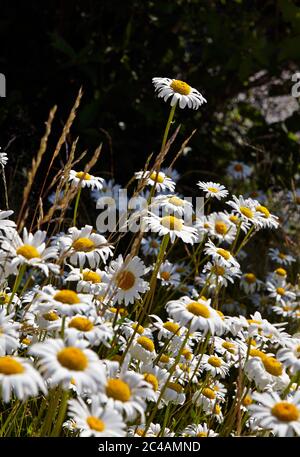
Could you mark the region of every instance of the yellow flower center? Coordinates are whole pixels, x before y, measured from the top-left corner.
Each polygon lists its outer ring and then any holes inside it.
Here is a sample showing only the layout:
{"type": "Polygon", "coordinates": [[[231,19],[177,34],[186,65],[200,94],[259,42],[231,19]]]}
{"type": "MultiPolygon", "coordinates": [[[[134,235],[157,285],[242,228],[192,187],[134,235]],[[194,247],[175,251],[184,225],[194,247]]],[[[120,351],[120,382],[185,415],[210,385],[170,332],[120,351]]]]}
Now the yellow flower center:
{"type": "Polygon", "coordinates": [[[207,307],[207,306],[201,303],[197,302],[192,302],[187,305],[187,310],[191,313],[197,316],[200,316],[204,318],[209,318],[210,316],[210,311],[207,307]]]}
{"type": "Polygon", "coordinates": [[[212,193],[218,193],[219,191],[219,189],[215,187],[209,187],[206,189],[212,193]]]}
{"type": "Polygon", "coordinates": [[[29,345],[31,342],[32,341],[28,338],[23,338],[22,340],[22,344],[29,345]]]}
{"type": "Polygon", "coordinates": [[[229,260],[231,256],[230,252],[229,251],[222,248],[218,248],[216,252],[226,260],[229,260]]]}
{"type": "Polygon", "coordinates": [[[128,270],[124,270],[117,274],[117,278],[116,279],[118,287],[126,291],[130,289],[134,286],[135,282],[135,276],[132,272],[128,270]]]}
{"type": "Polygon", "coordinates": [[[244,277],[246,282],[250,284],[252,284],[256,282],[256,276],[252,273],[246,273],[244,277]]]}
{"type": "Polygon", "coordinates": [[[130,401],[129,400],[131,396],[131,391],[129,385],[125,382],[120,379],[115,379],[111,378],[110,380],[109,378],[106,388],[106,392],[107,396],[119,401],[124,402],[130,401]]]}
{"type": "Polygon", "coordinates": [[[250,208],[242,206],[240,208],[240,212],[245,216],[250,219],[254,218],[253,217],[253,212],[250,208]]]}
{"type": "Polygon", "coordinates": [[[143,336],[142,336],[137,339],[137,343],[141,345],[144,349],[150,352],[153,352],[155,348],[154,345],[153,341],[147,337],[143,336]]]}
{"type": "Polygon", "coordinates": [[[231,222],[234,222],[232,223],[236,224],[240,221],[239,220],[238,216],[234,215],[231,215],[229,218],[231,222]]]}
{"type": "Polygon", "coordinates": [[[53,298],[57,301],[62,303],[65,304],[71,305],[80,303],[80,300],[76,292],[73,291],[68,289],[63,289],[61,290],[55,294],[53,298]]]}
{"type": "Polygon", "coordinates": [[[212,400],[216,398],[216,394],[213,389],[212,389],[208,387],[207,387],[202,390],[202,394],[206,397],[212,400]]]}
{"type": "Polygon", "coordinates": [[[200,432],[195,436],[200,437],[207,437],[208,435],[208,433],[206,432],[200,432]]]}
{"type": "Polygon", "coordinates": [[[183,200],[175,196],[174,197],[170,197],[169,199],[169,203],[173,204],[175,206],[179,207],[183,206],[184,202],[183,200]]]}
{"type": "Polygon", "coordinates": [[[214,273],[220,276],[223,276],[225,272],[225,268],[221,266],[217,265],[215,265],[212,270],[213,270],[214,273]]]}
{"type": "Polygon", "coordinates": [[[183,225],[182,220],[174,216],[163,216],[160,222],[161,225],[170,230],[182,231],[183,225]]]}
{"type": "Polygon", "coordinates": [[[16,250],[16,254],[18,255],[22,255],[24,257],[28,260],[35,258],[39,258],[41,257],[36,247],[30,245],[24,244],[24,245],[20,247],[16,250]]]}
{"type": "Polygon", "coordinates": [[[81,180],[81,179],[84,180],[88,181],[91,180],[91,175],[89,173],[80,171],[76,173],[76,177],[81,180]]]}
{"type": "Polygon", "coordinates": [[[267,372],[274,376],[279,376],[282,374],[283,370],[282,363],[277,360],[276,358],[265,356],[263,359],[263,363],[265,368],[267,372]]]}
{"type": "Polygon", "coordinates": [[[215,229],[218,234],[224,235],[228,232],[228,228],[224,221],[216,221],[215,225],[215,229]]]}
{"type": "Polygon", "coordinates": [[[211,365],[215,367],[220,367],[222,364],[222,362],[220,358],[216,356],[211,356],[210,358],[209,356],[208,363],[211,365]]]}
{"type": "Polygon", "coordinates": [[[54,321],[58,320],[59,318],[59,317],[55,311],[50,311],[46,313],[43,316],[44,319],[51,322],[54,321]]]}
{"type": "Polygon", "coordinates": [[[87,332],[91,330],[94,326],[93,324],[88,318],[79,316],[72,318],[72,319],[69,324],[70,329],[71,328],[75,328],[80,331],[85,332],[87,332]]]}
{"type": "Polygon", "coordinates": [[[131,325],[131,326],[134,331],[135,329],[137,333],[141,335],[143,334],[145,329],[143,329],[145,328],[137,323],[135,323],[131,325]]]}
{"type": "Polygon", "coordinates": [[[257,212],[259,212],[263,214],[265,218],[269,218],[271,214],[270,213],[268,209],[264,206],[263,206],[260,205],[255,208],[257,212]]]}
{"type": "Polygon", "coordinates": [[[252,399],[250,395],[246,395],[243,399],[242,401],[242,405],[245,406],[250,406],[248,405],[252,404],[252,399]]]}
{"type": "Polygon", "coordinates": [[[267,357],[266,354],[261,351],[260,350],[251,348],[249,352],[249,354],[253,357],[258,357],[262,360],[263,360],[267,357]]]}
{"type": "Polygon", "coordinates": [[[159,362],[164,363],[164,364],[169,362],[170,361],[170,357],[169,356],[165,354],[161,354],[159,360],[159,362]]]}
{"type": "Polygon", "coordinates": [[[222,343],[222,347],[226,349],[229,352],[234,354],[235,352],[235,345],[234,343],[225,341],[225,342],[222,343]]]}
{"type": "Polygon", "coordinates": [[[158,242],[154,240],[153,239],[150,243],[150,247],[154,248],[158,248],[159,246],[158,242]]]}
{"type": "Polygon", "coordinates": [[[151,373],[145,373],[144,376],[145,381],[152,385],[154,391],[157,391],[159,385],[157,377],[151,373]]]}
{"type": "Polygon", "coordinates": [[[4,292],[1,292],[0,295],[0,304],[8,304],[10,299],[10,295],[4,292]]]}
{"type": "Polygon", "coordinates": [[[144,434],[145,430],[140,428],[138,428],[135,432],[135,434],[141,437],[144,437],[144,434]]]}
{"type": "Polygon", "coordinates": [[[191,360],[193,356],[192,352],[187,348],[184,348],[182,351],[182,355],[184,356],[186,360],[191,360]]]}
{"type": "Polygon", "coordinates": [[[161,173],[153,172],[152,172],[150,176],[150,180],[151,179],[155,182],[162,184],[164,181],[164,177],[161,173]]]}
{"type": "Polygon", "coordinates": [[[166,271],[164,271],[160,273],[160,275],[162,278],[163,279],[166,281],[168,281],[169,280],[171,276],[170,272],[166,271]]]}
{"type": "Polygon", "coordinates": [[[178,334],[179,332],[180,327],[178,323],[168,321],[163,324],[163,327],[169,331],[174,334],[178,334]]]}
{"type": "Polygon", "coordinates": [[[278,287],[276,290],[277,294],[281,295],[281,296],[285,295],[285,289],[281,287],[278,287]]]}
{"type": "Polygon", "coordinates": [[[279,253],[279,257],[284,260],[286,258],[286,254],[282,253],[279,253]]]}
{"type": "Polygon", "coordinates": [[[173,90],[173,91],[182,95],[189,95],[191,91],[191,87],[186,83],[180,80],[173,80],[170,86],[173,90]]]}
{"type": "Polygon", "coordinates": [[[287,271],[285,269],[281,268],[277,268],[275,271],[276,274],[283,277],[287,276],[287,271]]]}
{"type": "Polygon", "coordinates": [[[217,403],[214,407],[213,412],[214,414],[219,415],[221,413],[221,409],[219,405],[217,403]]]}
{"type": "Polygon", "coordinates": [[[177,392],[177,393],[181,393],[183,392],[183,388],[179,383],[169,382],[168,381],[167,386],[168,388],[177,392]]]}
{"type": "Polygon", "coordinates": [[[77,371],[83,371],[87,368],[88,364],[88,359],[82,350],[76,347],[71,346],[61,350],[57,355],[57,359],[62,366],[70,370],[77,371]]]}
{"type": "Polygon", "coordinates": [[[23,373],[25,370],[22,364],[13,358],[9,356],[4,356],[0,357],[0,374],[7,375],[14,375],[23,373]]]}
{"type": "Polygon", "coordinates": [[[273,416],[274,416],[279,420],[283,422],[288,422],[297,421],[299,417],[299,411],[295,405],[291,403],[284,401],[280,402],[279,402],[272,407],[271,412],[273,416]]]}
{"type": "Polygon", "coordinates": [[[90,428],[90,429],[94,430],[98,432],[103,432],[105,429],[105,425],[103,421],[98,418],[94,416],[89,416],[86,421],[87,421],[87,423],[90,428]]]}
{"type": "Polygon", "coordinates": [[[94,283],[100,283],[101,281],[101,276],[97,273],[93,271],[89,270],[87,270],[83,272],[83,280],[86,281],[94,283]]]}
{"type": "Polygon", "coordinates": [[[90,239],[86,237],[83,237],[79,238],[72,243],[72,247],[73,247],[75,251],[82,252],[90,252],[95,249],[95,243],[90,239]]]}

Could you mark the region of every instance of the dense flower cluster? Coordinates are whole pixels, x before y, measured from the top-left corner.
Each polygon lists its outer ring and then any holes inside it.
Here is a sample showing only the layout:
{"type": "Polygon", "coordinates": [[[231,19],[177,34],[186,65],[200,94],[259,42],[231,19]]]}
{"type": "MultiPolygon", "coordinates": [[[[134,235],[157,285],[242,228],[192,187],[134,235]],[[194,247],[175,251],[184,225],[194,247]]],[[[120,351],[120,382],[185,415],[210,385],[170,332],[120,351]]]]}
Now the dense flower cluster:
{"type": "MultiPolygon", "coordinates": [[[[273,215],[266,194],[231,195],[223,184],[212,182],[195,182],[195,193],[205,198],[203,214],[197,213],[192,204],[176,191],[179,174],[174,170],[158,170],[135,173],[135,184],[144,181],[143,196],[152,197],[150,208],[131,211],[128,223],[138,218],[142,221],[140,232],[129,234],[136,241],[126,252],[110,239],[110,233],[100,234],[93,226],[71,227],[50,235],[43,230],[18,232],[10,211],[0,211],[0,392],[5,412],[9,402],[18,408],[39,407],[38,424],[32,416],[31,434],[86,436],[198,436],[300,436],[300,320],[300,295],[294,268],[297,259],[284,248],[279,234],[256,269],[251,259],[252,239],[259,239],[267,231],[289,230],[289,223],[281,224],[285,214],[273,215]],[[188,210],[192,217],[187,220],[183,217],[188,210]]],[[[198,108],[205,100],[200,93],[181,81],[155,77],[154,82],[159,95],[176,106],[198,108]]],[[[72,170],[69,176],[70,184],[89,193],[94,201],[103,196],[115,196],[120,188],[116,183],[72,170]]],[[[247,183],[252,167],[234,161],[227,169],[230,180],[247,183]]],[[[10,416],[6,414],[1,433],[6,433],[10,416]]],[[[291,196],[289,205],[296,204],[291,196]]]]}

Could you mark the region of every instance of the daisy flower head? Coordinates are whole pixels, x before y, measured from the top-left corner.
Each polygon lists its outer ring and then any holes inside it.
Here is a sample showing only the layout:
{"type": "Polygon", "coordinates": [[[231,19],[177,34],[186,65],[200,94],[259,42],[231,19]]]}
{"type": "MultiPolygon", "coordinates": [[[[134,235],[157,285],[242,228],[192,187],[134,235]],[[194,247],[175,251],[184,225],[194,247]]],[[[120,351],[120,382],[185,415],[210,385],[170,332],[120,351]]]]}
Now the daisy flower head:
{"type": "Polygon", "coordinates": [[[212,256],[213,260],[220,265],[226,267],[230,267],[232,266],[237,268],[241,267],[237,261],[229,251],[223,248],[217,246],[210,240],[204,245],[206,246],[205,251],[204,251],[206,255],[208,255],[212,256]]]}
{"type": "Polygon", "coordinates": [[[176,264],[173,264],[168,261],[164,261],[161,265],[159,269],[158,276],[156,276],[160,279],[163,286],[168,286],[170,285],[176,287],[180,282],[180,275],[176,270],[176,264]]]}
{"type": "Polygon", "coordinates": [[[254,273],[250,272],[243,274],[241,279],[240,282],[240,288],[245,291],[246,294],[252,294],[261,289],[263,285],[263,282],[258,279],[254,273]]]}
{"type": "Polygon", "coordinates": [[[24,358],[9,356],[0,356],[0,390],[2,399],[5,403],[9,402],[13,394],[20,400],[25,400],[28,398],[37,396],[40,391],[46,394],[47,390],[44,382],[40,375],[33,367],[28,359],[24,358]]]}
{"type": "Polygon", "coordinates": [[[217,311],[210,306],[210,299],[206,300],[199,298],[196,302],[187,296],[183,296],[181,299],[169,301],[166,305],[167,312],[175,321],[184,326],[189,327],[191,332],[198,330],[206,334],[209,332],[213,335],[216,334],[221,335],[225,329],[221,318],[217,311]]]}
{"type": "Polygon", "coordinates": [[[224,186],[218,183],[212,182],[205,182],[199,181],[196,186],[200,187],[206,195],[206,198],[216,198],[217,200],[221,200],[221,199],[226,197],[229,193],[224,186]]]}
{"type": "Polygon", "coordinates": [[[234,283],[234,279],[242,274],[239,267],[233,266],[226,266],[220,262],[216,260],[216,261],[205,264],[203,268],[203,273],[200,277],[196,277],[195,280],[196,284],[203,285],[208,284],[209,288],[213,290],[218,286],[223,286],[227,287],[228,283],[234,283]]]}
{"type": "Polygon", "coordinates": [[[253,167],[249,166],[242,162],[236,161],[232,161],[227,168],[227,172],[230,177],[237,180],[242,180],[247,178],[251,176],[253,172],[253,167]]]}
{"type": "Polygon", "coordinates": [[[84,316],[79,314],[67,319],[66,322],[65,334],[67,338],[74,336],[75,339],[79,339],[83,338],[89,342],[91,346],[96,346],[102,343],[109,348],[109,342],[113,337],[113,329],[98,316],[94,315],[84,316]]]}
{"type": "Polygon", "coordinates": [[[279,437],[300,436],[300,392],[298,392],[294,395],[282,400],[276,392],[269,392],[267,393],[253,393],[253,399],[258,403],[252,404],[248,408],[251,415],[260,426],[265,430],[269,430],[279,437]]]}
{"type": "Polygon", "coordinates": [[[180,217],[186,215],[187,218],[192,217],[193,210],[192,203],[186,199],[181,198],[175,194],[170,194],[166,195],[160,195],[152,199],[150,210],[154,212],[156,208],[162,208],[162,215],[171,214],[180,217]]]}
{"type": "Polygon", "coordinates": [[[276,357],[282,362],[284,366],[290,369],[293,374],[296,374],[300,372],[300,339],[294,339],[289,343],[289,347],[285,348],[281,348],[277,353],[276,357]]]}
{"type": "Polygon", "coordinates": [[[0,165],[3,167],[5,167],[8,161],[8,158],[7,153],[5,153],[1,152],[1,146],[0,148],[0,165]]]}
{"type": "Polygon", "coordinates": [[[175,182],[164,173],[165,172],[159,171],[160,172],[152,171],[140,171],[135,173],[135,178],[139,180],[145,180],[147,185],[151,186],[151,187],[155,186],[156,191],[161,192],[167,191],[174,192],[175,188],[175,182]]]}
{"type": "Polygon", "coordinates": [[[209,236],[222,242],[223,241],[228,243],[232,243],[235,238],[237,230],[236,225],[230,221],[229,217],[224,213],[211,213],[208,217],[208,226],[209,224],[208,230],[209,236]]]}
{"type": "Polygon", "coordinates": [[[287,302],[291,302],[296,300],[296,295],[294,292],[290,291],[289,290],[288,286],[279,286],[270,282],[269,281],[266,285],[267,289],[270,298],[274,298],[277,304],[285,305],[287,302]]]}
{"type": "Polygon", "coordinates": [[[115,184],[115,183],[114,179],[108,180],[108,181],[104,179],[102,181],[102,185],[101,189],[97,188],[93,190],[92,189],[91,195],[93,199],[93,200],[97,202],[99,198],[106,197],[110,197],[114,199],[116,203],[117,202],[119,197],[119,191],[122,187],[118,184],[115,184]]]}
{"type": "MultiPolygon", "coordinates": [[[[180,175],[178,171],[176,169],[168,167],[168,168],[161,167],[161,171],[165,173],[165,175],[171,179],[176,183],[180,179],[180,175]]],[[[300,202],[300,198],[299,196],[299,200],[300,202]]]]}
{"type": "Polygon", "coordinates": [[[283,364],[277,359],[275,357],[269,356],[256,349],[252,349],[250,352],[251,357],[246,361],[244,369],[246,374],[249,379],[254,381],[256,386],[260,389],[271,388],[277,391],[281,391],[285,389],[290,382],[290,378],[286,373],[284,369],[283,364]]]}
{"type": "Polygon", "coordinates": [[[91,293],[95,295],[101,295],[105,291],[110,280],[109,276],[106,272],[99,269],[92,270],[87,268],[83,269],[71,267],[71,272],[66,276],[66,281],[77,281],[76,289],[78,292],[91,293]]]}
{"type": "Polygon", "coordinates": [[[20,324],[13,320],[14,314],[7,314],[4,309],[0,309],[0,356],[12,353],[15,349],[16,350],[19,344],[18,340],[19,338],[19,332],[20,324]]]}
{"type": "Polygon", "coordinates": [[[23,240],[15,230],[13,230],[6,234],[6,237],[2,243],[2,248],[7,254],[10,259],[11,257],[10,263],[11,269],[16,273],[21,265],[26,265],[40,269],[47,277],[50,271],[58,275],[59,271],[59,266],[53,263],[50,259],[56,260],[58,256],[57,248],[53,246],[47,247],[45,242],[46,236],[46,232],[38,230],[35,234],[29,233],[25,227],[23,233],[23,240]]]}
{"type": "Polygon", "coordinates": [[[150,288],[148,283],[141,278],[148,270],[143,262],[139,257],[135,256],[132,258],[128,257],[124,260],[122,255],[120,254],[117,259],[111,261],[109,266],[108,271],[111,276],[113,298],[120,304],[124,302],[126,306],[129,304],[134,303],[135,299],[140,299],[142,294],[146,292],[150,288]]]}
{"type": "Polygon", "coordinates": [[[146,255],[153,256],[157,256],[159,252],[160,248],[160,240],[156,238],[152,237],[144,237],[146,238],[142,238],[141,245],[142,252],[144,256],[148,256],[146,255]]]}
{"type": "Polygon", "coordinates": [[[265,206],[261,205],[258,201],[255,206],[255,210],[257,219],[258,219],[260,225],[264,228],[278,228],[279,224],[279,218],[276,216],[270,213],[269,209],[265,206]]]}
{"type": "Polygon", "coordinates": [[[218,434],[208,427],[208,426],[204,421],[204,423],[200,425],[192,424],[187,426],[182,432],[183,436],[192,437],[211,437],[218,436],[218,434]]]}
{"type": "Polygon", "coordinates": [[[244,197],[240,195],[238,199],[234,194],[233,199],[225,203],[232,207],[235,214],[237,214],[240,219],[245,222],[254,224],[256,227],[260,225],[260,216],[258,216],[255,208],[258,206],[258,202],[250,198],[244,199],[244,197]]]}
{"type": "Polygon", "coordinates": [[[125,424],[120,413],[113,408],[112,404],[108,402],[103,408],[99,403],[97,397],[92,397],[89,407],[79,396],[78,399],[72,399],[69,401],[68,414],[76,424],[76,429],[80,431],[79,436],[84,437],[88,437],[92,436],[97,437],[120,437],[125,436],[125,424]]]}
{"type": "Polygon", "coordinates": [[[89,344],[82,340],[75,341],[71,339],[66,343],[60,339],[47,339],[45,342],[32,344],[29,350],[30,354],[38,358],[37,365],[41,373],[48,381],[51,386],[61,385],[63,389],[68,390],[73,382],[79,394],[84,391],[90,393],[95,393],[105,384],[105,379],[104,368],[96,353],[90,349],[85,348],[89,344]]]}
{"type": "Polygon", "coordinates": [[[70,170],[69,179],[69,180],[74,186],[87,187],[92,189],[96,189],[100,190],[102,189],[104,180],[102,178],[93,176],[86,172],[82,171],[77,172],[74,170],[70,170]]]}
{"type": "Polygon", "coordinates": [[[228,373],[230,365],[226,362],[223,359],[223,358],[216,355],[211,355],[203,354],[203,356],[201,362],[201,367],[206,371],[210,373],[213,377],[220,376],[221,378],[225,378],[228,373]]]}
{"type": "Polygon", "coordinates": [[[164,99],[164,101],[171,99],[171,106],[174,106],[178,101],[180,109],[187,107],[197,110],[202,104],[207,102],[200,92],[186,83],[180,80],[173,79],[160,77],[151,78],[153,83],[158,97],[164,99]]]}
{"type": "Polygon", "coordinates": [[[285,253],[281,251],[277,248],[270,248],[268,254],[272,261],[284,266],[288,266],[292,264],[292,263],[296,261],[295,257],[292,256],[292,255],[285,253]]]}
{"type": "Polygon", "coordinates": [[[150,216],[145,217],[144,220],[147,229],[157,233],[161,236],[169,234],[171,242],[174,243],[176,238],[180,238],[183,242],[187,243],[192,244],[197,241],[197,232],[196,228],[188,226],[184,222],[184,220],[175,216],[169,215],[161,217],[150,213],[150,216]]]}
{"type": "Polygon", "coordinates": [[[162,402],[167,404],[170,403],[183,405],[185,401],[186,397],[186,396],[184,392],[184,387],[179,383],[173,381],[169,381],[167,384],[162,396],[162,402]]]}
{"type": "Polygon", "coordinates": [[[138,337],[134,339],[130,346],[129,352],[133,358],[134,358],[145,363],[148,363],[156,357],[155,346],[153,340],[146,336],[138,336],[138,337]]]}
{"type": "Polygon", "coordinates": [[[15,228],[16,226],[15,222],[8,219],[7,218],[13,214],[13,211],[9,210],[10,211],[4,211],[0,210],[0,231],[4,232],[5,234],[8,230],[8,233],[10,230],[15,228]]]}
{"type": "Polygon", "coordinates": [[[36,298],[36,302],[37,308],[41,311],[46,313],[52,310],[56,310],[59,314],[64,315],[71,316],[78,313],[88,313],[93,306],[92,300],[94,296],[87,294],[80,294],[70,289],[57,289],[50,285],[48,286],[44,286],[43,289],[38,292],[36,298]]]}
{"type": "Polygon", "coordinates": [[[108,258],[113,255],[112,248],[109,244],[104,236],[99,234],[94,231],[92,226],[87,225],[81,229],[77,229],[76,227],[71,227],[66,235],[62,235],[57,241],[58,244],[64,256],[69,259],[72,265],[79,265],[81,269],[87,261],[89,265],[92,269],[98,267],[101,261],[105,264],[108,258]]]}

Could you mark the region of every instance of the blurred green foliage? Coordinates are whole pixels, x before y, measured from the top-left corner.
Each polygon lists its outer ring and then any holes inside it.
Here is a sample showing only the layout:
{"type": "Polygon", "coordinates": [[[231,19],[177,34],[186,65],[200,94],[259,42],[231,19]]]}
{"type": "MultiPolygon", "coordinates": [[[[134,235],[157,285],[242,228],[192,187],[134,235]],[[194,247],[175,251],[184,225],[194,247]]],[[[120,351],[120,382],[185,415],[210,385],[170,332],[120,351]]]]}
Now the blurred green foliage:
{"type": "MultiPolygon", "coordinates": [[[[59,117],[55,125],[55,133],[59,132],[80,86],[84,88],[84,96],[73,134],[80,134],[80,146],[91,150],[103,140],[105,148],[96,173],[104,175],[115,169],[117,179],[125,183],[133,171],[142,167],[147,156],[158,149],[169,107],[160,100],[155,100],[151,77],[166,76],[185,80],[203,93],[209,102],[197,112],[178,110],[176,119],[183,124],[176,146],[196,128],[197,132],[192,141],[192,152],[180,161],[178,167],[192,179],[191,172],[221,179],[228,161],[236,158],[247,161],[254,160],[259,166],[258,175],[261,185],[268,186],[281,179],[288,187],[291,174],[297,170],[299,153],[298,131],[300,123],[298,110],[284,122],[267,124],[260,111],[251,104],[233,101],[237,95],[281,75],[283,70],[295,71],[300,61],[300,6],[293,0],[212,0],[130,1],[112,0],[71,0],[44,2],[20,2],[13,0],[1,5],[0,32],[1,47],[0,70],[7,77],[7,99],[0,99],[0,144],[4,147],[10,140],[10,174],[23,182],[24,173],[37,149],[49,110],[55,103],[59,105],[59,117]],[[266,70],[259,79],[251,80],[252,76],[262,70],[266,70]],[[113,148],[113,165],[109,149],[109,137],[113,148]],[[120,128],[119,122],[125,122],[125,129],[120,128]]],[[[286,81],[271,87],[275,95],[291,93],[292,81],[286,81]]]]}

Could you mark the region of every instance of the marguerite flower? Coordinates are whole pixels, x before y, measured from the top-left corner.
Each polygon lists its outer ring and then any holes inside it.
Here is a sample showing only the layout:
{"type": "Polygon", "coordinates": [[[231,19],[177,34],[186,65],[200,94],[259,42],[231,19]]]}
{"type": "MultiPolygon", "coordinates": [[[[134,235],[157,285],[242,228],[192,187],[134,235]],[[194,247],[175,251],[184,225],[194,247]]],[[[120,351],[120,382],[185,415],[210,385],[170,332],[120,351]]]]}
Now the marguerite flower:
{"type": "Polygon", "coordinates": [[[202,104],[207,102],[206,100],[199,91],[193,88],[185,82],[180,80],[158,77],[152,78],[158,98],[162,98],[166,101],[171,98],[171,106],[174,106],[178,101],[180,109],[186,107],[194,109],[198,109],[202,104]]]}
{"type": "MultiPolygon", "coordinates": [[[[3,168],[7,163],[8,161],[8,158],[7,153],[4,153],[0,152],[0,164],[3,168]]],[[[1,151],[1,147],[0,149],[1,151]]]]}
{"type": "Polygon", "coordinates": [[[217,198],[215,199],[220,200],[228,195],[228,190],[222,185],[218,183],[212,182],[204,182],[200,181],[196,184],[205,192],[207,199],[208,197],[213,198],[217,198]]]}
{"type": "Polygon", "coordinates": [[[251,176],[253,172],[253,167],[249,166],[244,163],[236,161],[232,161],[227,168],[227,172],[229,176],[237,180],[242,180],[251,176]]]}
{"type": "Polygon", "coordinates": [[[162,236],[169,234],[171,242],[173,243],[177,237],[182,239],[186,243],[192,244],[196,241],[197,237],[197,230],[193,227],[188,226],[184,223],[183,219],[173,216],[169,215],[161,217],[153,214],[144,218],[147,229],[157,233],[162,236]]]}
{"type": "Polygon", "coordinates": [[[151,186],[155,186],[156,190],[159,192],[165,191],[167,190],[173,192],[175,188],[175,184],[173,180],[164,174],[161,170],[157,173],[156,171],[149,172],[151,171],[140,171],[135,173],[135,178],[139,180],[146,180],[146,184],[151,186]]]}
{"type": "Polygon", "coordinates": [[[36,397],[40,391],[46,394],[47,390],[44,382],[40,375],[33,367],[28,359],[18,357],[6,356],[0,356],[0,395],[5,403],[9,402],[13,394],[20,400],[25,400],[30,397],[36,397]]]}
{"type": "Polygon", "coordinates": [[[74,170],[70,170],[69,179],[69,181],[71,181],[73,185],[77,186],[80,184],[81,187],[88,187],[88,188],[101,190],[102,189],[104,180],[101,178],[93,176],[86,172],[82,171],[77,172],[74,170]]]}
{"type": "Polygon", "coordinates": [[[186,427],[182,432],[183,436],[194,437],[211,437],[218,436],[218,434],[208,427],[208,426],[204,421],[204,423],[200,425],[192,424],[186,427]]]}
{"type": "Polygon", "coordinates": [[[5,233],[16,227],[16,226],[15,222],[8,219],[7,218],[13,214],[13,211],[9,210],[10,211],[4,211],[0,210],[0,231],[2,231],[5,233]]]}
{"type": "Polygon", "coordinates": [[[229,251],[223,248],[216,246],[211,240],[207,240],[209,241],[205,244],[206,248],[204,252],[207,256],[208,255],[212,256],[213,260],[219,264],[220,265],[226,267],[235,266],[233,267],[239,268],[239,264],[237,261],[229,251]]]}
{"type": "Polygon", "coordinates": [[[295,395],[283,400],[279,396],[276,392],[269,392],[267,393],[254,393],[252,398],[258,402],[258,404],[251,404],[249,407],[250,414],[255,420],[264,430],[268,430],[281,437],[295,436],[300,436],[300,392],[297,392],[295,395]]]}
{"type": "Polygon", "coordinates": [[[100,405],[97,397],[93,397],[90,406],[86,405],[80,397],[77,399],[73,399],[69,401],[68,415],[71,417],[76,424],[76,428],[80,431],[80,437],[87,437],[91,436],[98,437],[120,437],[125,436],[125,424],[120,413],[113,408],[111,403],[107,403],[104,408],[100,405]]]}
{"type": "Polygon", "coordinates": [[[287,266],[296,261],[296,260],[292,255],[284,253],[277,248],[270,248],[269,251],[268,255],[270,256],[271,260],[280,264],[281,265],[285,265],[287,266]]]}

